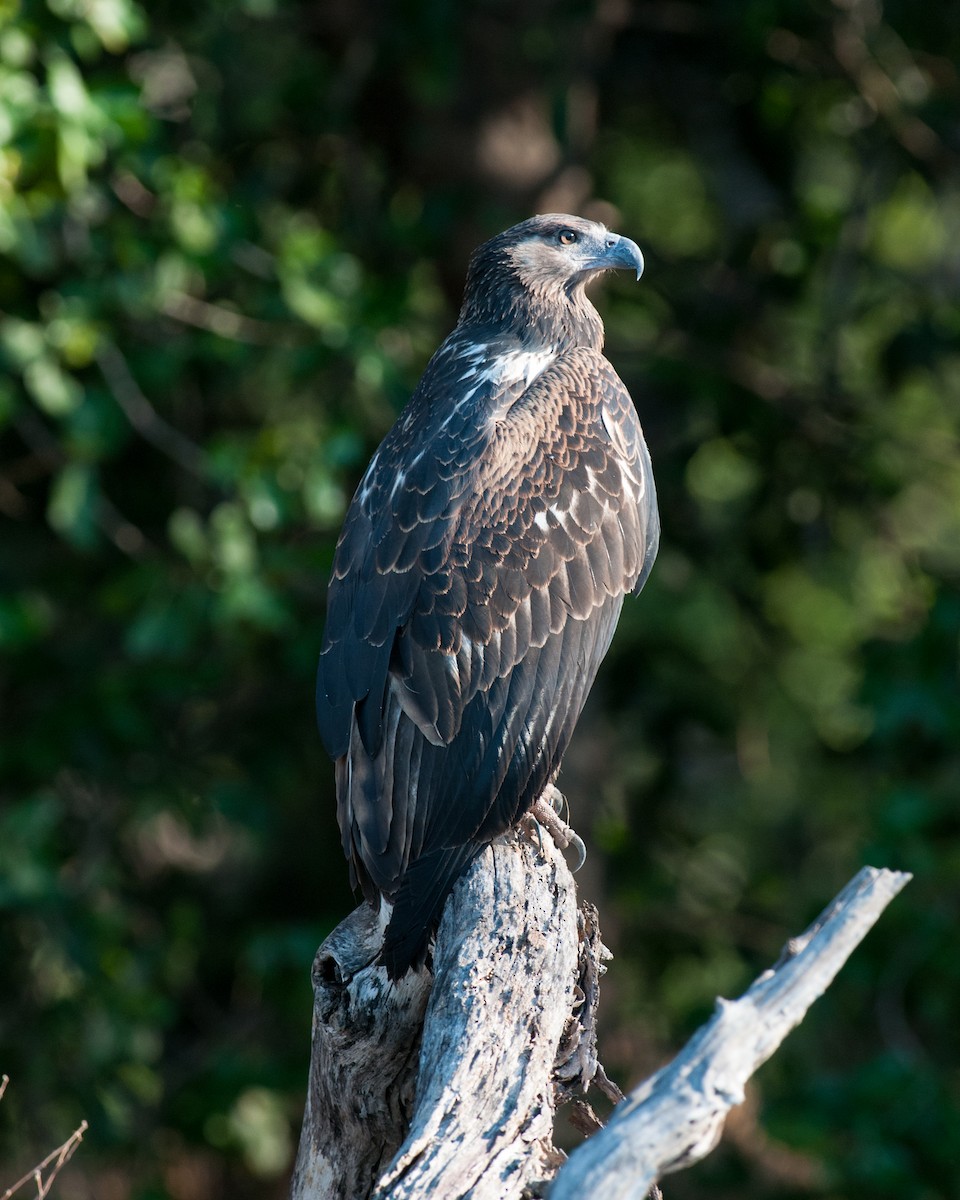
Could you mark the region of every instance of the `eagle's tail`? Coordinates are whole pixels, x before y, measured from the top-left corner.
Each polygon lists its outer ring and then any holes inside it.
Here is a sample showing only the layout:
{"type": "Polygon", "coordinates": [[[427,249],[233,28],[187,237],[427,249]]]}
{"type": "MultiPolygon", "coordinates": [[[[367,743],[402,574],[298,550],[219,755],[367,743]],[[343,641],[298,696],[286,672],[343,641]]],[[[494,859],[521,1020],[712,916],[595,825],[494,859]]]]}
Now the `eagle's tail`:
{"type": "Polygon", "coordinates": [[[439,924],[445,902],[457,880],[483,848],[483,844],[470,842],[465,845],[446,848],[428,854],[409,865],[398,892],[392,898],[393,908],[380,954],[380,958],[391,980],[398,980],[409,970],[421,967],[427,959],[431,941],[439,924]]]}

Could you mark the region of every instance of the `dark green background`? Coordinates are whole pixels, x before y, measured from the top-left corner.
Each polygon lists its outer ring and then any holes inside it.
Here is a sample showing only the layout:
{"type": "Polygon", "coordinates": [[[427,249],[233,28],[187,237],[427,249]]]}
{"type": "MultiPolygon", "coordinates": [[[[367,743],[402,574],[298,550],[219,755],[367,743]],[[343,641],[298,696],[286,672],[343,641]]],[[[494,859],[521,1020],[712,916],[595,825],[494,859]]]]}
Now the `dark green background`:
{"type": "Polygon", "coordinates": [[[955,3],[768,0],[559,3],[552,0],[143,3],[126,0],[0,0],[0,650],[0,907],[0,1066],[13,1080],[0,1109],[0,1186],[88,1119],[92,1128],[58,1196],[143,1200],[282,1196],[295,1142],[307,1066],[312,952],[352,904],[336,832],[331,770],[313,729],[312,692],[333,543],[354,483],[455,316],[468,252],[479,240],[539,210],[596,215],[642,244],[649,265],[639,286],[618,277],[599,294],[611,358],[634,395],[655,459],[665,533],[659,561],[641,600],[631,602],[560,779],[591,850],[581,890],[598,904],[616,960],[606,980],[602,1045],[608,1068],[625,1085],[657,1066],[710,1011],[715,994],[737,995],[864,862],[912,870],[917,877],[758,1081],[729,1141],[702,1167],[668,1182],[668,1197],[936,1198],[959,1195],[960,554],[960,11],[955,3]]]}

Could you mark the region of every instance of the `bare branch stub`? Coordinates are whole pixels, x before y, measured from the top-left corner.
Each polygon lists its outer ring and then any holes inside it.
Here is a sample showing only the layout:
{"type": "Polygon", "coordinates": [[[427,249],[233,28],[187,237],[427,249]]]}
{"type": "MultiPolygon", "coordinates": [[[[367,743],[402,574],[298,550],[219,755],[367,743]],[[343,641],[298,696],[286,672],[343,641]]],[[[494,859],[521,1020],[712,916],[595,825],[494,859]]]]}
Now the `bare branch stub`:
{"type": "MultiPolygon", "coordinates": [[[[291,1198],[309,1200],[332,1195],[352,1200],[440,1195],[519,1199],[522,1194],[541,1194],[563,1159],[551,1143],[555,1108],[594,1083],[613,1093],[596,1055],[596,1015],[600,977],[610,953],[601,944],[595,908],[576,909],[575,885],[565,860],[548,835],[536,841],[517,833],[488,848],[455,889],[445,911],[434,954],[435,982],[427,971],[390,985],[377,961],[384,924],[367,904],[353,912],[322,945],[314,966],[314,1032],[309,1092],[291,1198]]],[[[570,1119],[586,1132],[600,1122],[582,1100],[570,1119]]]]}

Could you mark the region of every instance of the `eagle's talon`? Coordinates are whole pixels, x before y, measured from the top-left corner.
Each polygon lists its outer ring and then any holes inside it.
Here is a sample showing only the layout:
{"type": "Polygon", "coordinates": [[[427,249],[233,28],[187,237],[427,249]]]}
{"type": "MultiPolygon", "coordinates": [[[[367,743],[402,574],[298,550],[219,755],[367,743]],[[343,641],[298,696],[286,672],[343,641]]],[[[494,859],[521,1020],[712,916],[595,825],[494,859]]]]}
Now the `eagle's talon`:
{"type": "Polygon", "coordinates": [[[528,830],[531,842],[535,833],[538,850],[541,857],[544,855],[544,849],[542,837],[542,826],[532,811],[525,815],[523,819],[523,824],[528,830]]]}
{"type": "MultiPolygon", "coordinates": [[[[535,803],[528,814],[532,819],[538,830],[538,839],[540,827],[546,828],[551,835],[556,845],[563,851],[572,846],[577,854],[576,864],[572,867],[573,872],[580,871],[586,860],[586,845],[576,832],[558,814],[554,806],[558,797],[562,805],[564,798],[557,788],[551,786],[535,803]]],[[[542,839],[539,846],[542,854],[542,839]]]]}
{"type": "Polygon", "coordinates": [[[571,868],[573,873],[577,873],[582,868],[585,863],[587,855],[587,851],[584,841],[575,832],[571,830],[570,845],[576,850],[577,856],[577,861],[571,868]]]}
{"type": "Polygon", "coordinates": [[[566,799],[562,792],[555,785],[551,784],[545,788],[541,798],[542,801],[550,805],[553,811],[558,814],[562,813],[568,807],[566,799]]]}

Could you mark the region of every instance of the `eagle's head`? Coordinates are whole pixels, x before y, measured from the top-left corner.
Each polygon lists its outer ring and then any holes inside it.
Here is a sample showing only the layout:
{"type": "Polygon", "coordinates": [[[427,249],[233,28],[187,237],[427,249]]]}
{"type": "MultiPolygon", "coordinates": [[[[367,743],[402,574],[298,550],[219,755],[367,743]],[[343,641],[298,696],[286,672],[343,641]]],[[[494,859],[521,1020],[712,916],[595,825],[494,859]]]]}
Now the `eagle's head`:
{"type": "Polygon", "coordinates": [[[471,257],[460,320],[517,333],[525,340],[545,340],[561,344],[602,345],[602,326],[596,312],[583,293],[585,285],[608,269],[630,269],[639,280],[645,262],[635,242],[611,232],[602,224],[566,214],[539,215],[514,226],[481,245],[471,257]]]}

